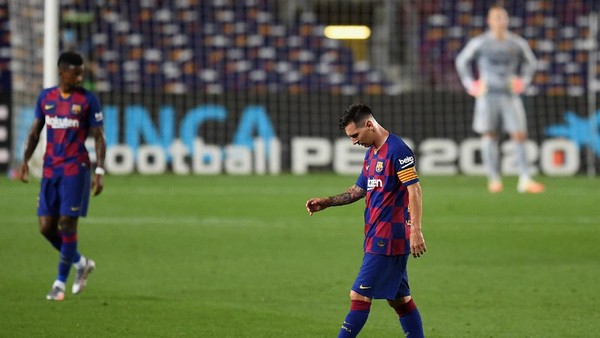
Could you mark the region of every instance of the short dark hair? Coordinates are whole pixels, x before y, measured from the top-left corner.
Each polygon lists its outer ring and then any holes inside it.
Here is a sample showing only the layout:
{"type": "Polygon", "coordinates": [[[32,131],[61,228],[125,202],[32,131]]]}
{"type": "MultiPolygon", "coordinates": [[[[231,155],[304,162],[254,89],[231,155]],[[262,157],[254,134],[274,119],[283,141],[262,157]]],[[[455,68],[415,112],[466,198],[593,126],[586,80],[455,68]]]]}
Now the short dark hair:
{"type": "Polygon", "coordinates": [[[366,119],[373,116],[372,111],[370,107],[362,103],[354,103],[347,108],[339,120],[339,126],[341,130],[344,130],[346,126],[353,122],[359,127],[363,125],[366,119]]]}
{"type": "Polygon", "coordinates": [[[505,7],[504,7],[502,2],[498,2],[494,4],[493,4],[489,7],[488,12],[489,13],[493,10],[502,10],[507,11],[505,7]]]}
{"type": "Polygon", "coordinates": [[[79,66],[83,65],[83,60],[82,56],[78,53],[70,51],[66,52],[63,52],[59,57],[58,62],[58,66],[59,68],[67,66],[79,66]]]}

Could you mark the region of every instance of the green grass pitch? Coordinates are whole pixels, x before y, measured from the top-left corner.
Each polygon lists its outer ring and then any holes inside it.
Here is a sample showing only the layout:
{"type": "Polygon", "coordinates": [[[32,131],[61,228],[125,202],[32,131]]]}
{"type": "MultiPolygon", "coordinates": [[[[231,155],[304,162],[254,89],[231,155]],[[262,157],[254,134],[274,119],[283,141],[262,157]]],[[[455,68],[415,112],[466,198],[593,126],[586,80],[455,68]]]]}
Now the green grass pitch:
{"type": "MultiPolygon", "coordinates": [[[[39,181],[26,185],[0,177],[0,336],[14,337],[335,337],[349,308],[348,293],[362,258],[362,215],[364,202],[326,210],[309,217],[303,204],[310,197],[338,194],[354,183],[356,177],[316,174],[305,176],[146,176],[106,177],[104,194],[92,199],[89,216],[80,220],[80,250],[97,261],[97,269],[91,276],[86,290],[79,296],[68,295],[61,304],[44,300],[55,276],[58,254],[39,236],[35,208],[39,181]]],[[[503,194],[488,195],[483,177],[421,177],[424,195],[424,234],[429,249],[424,257],[408,261],[412,292],[423,317],[426,337],[593,337],[600,334],[600,180],[585,178],[540,178],[548,187],[543,195],[524,195],[514,192],[516,178],[507,178],[503,194]]],[[[383,300],[375,301],[361,337],[397,337],[402,334],[396,315],[383,300]]]]}

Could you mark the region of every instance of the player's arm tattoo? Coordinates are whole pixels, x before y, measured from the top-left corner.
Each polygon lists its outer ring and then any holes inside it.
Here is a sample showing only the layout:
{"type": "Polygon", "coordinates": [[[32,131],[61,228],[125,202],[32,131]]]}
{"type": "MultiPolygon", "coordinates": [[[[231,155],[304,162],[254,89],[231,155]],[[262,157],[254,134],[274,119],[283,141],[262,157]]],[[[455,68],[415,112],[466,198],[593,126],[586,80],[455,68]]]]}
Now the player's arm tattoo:
{"type": "Polygon", "coordinates": [[[354,202],[362,198],[366,195],[366,191],[362,189],[356,185],[349,188],[343,193],[333,196],[327,197],[328,204],[331,206],[336,206],[349,204],[354,202]]]}

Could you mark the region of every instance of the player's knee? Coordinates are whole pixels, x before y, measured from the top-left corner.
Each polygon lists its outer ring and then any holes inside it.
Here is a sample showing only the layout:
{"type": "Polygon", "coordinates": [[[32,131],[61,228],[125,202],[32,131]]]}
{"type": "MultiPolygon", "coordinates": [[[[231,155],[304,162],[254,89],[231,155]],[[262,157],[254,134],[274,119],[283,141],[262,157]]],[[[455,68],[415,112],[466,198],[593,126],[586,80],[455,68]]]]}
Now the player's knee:
{"type": "Polygon", "coordinates": [[[59,228],[61,232],[75,232],[77,229],[77,218],[69,217],[65,216],[61,216],[59,220],[59,228]]]}
{"type": "Polygon", "coordinates": [[[388,300],[388,304],[393,308],[398,315],[400,317],[401,317],[408,314],[417,308],[414,302],[410,296],[406,296],[408,297],[403,297],[393,300],[388,300]]]}
{"type": "Polygon", "coordinates": [[[41,234],[45,237],[53,236],[52,235],[56,232],[48,226],[46,225],[40,224],[40,234],[41,234]]]}
{"type": "Polygon", "coordinates": [[[39,222],[39,230],[42,235],[46,237],[51,236],[57,232],[57,223],[55,218],[49,217],[40,217],[39,222]]]}
{"type": "Polygon", "coordinates": [[[351,305],[351,310],[354,311],[360,311],[369,310],[371,306],[371,299],[365,296],[361,295],[356,292],[352,290],[350,293],[351,305]]]}
{"type": "Polygon", "coordinates": [[[390,307],[395,308],[403,305],[404,304],[408,303],[412,298],[411,296],[404,296],[406,297],[402,297],[392,300],[387,300],[388,303],[390,307]]]}
{"type": "Polygon", "coordinates": [[[359,301],[371,303],[371,299],[358,293],[353,290],[351,290],[350,293],[350,300],[353,301],[359,301]]]}

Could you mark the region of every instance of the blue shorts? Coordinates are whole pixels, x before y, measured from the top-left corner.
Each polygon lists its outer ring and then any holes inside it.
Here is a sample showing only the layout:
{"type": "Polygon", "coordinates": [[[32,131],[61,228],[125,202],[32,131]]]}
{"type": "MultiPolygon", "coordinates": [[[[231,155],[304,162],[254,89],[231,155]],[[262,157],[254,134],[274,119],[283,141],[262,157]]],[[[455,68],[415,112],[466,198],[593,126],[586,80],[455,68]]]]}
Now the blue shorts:
{"type": "Polygon", "coordinates": [[[411,295],[408,281],[408,276],[406,268],[409,255],[393,256],[376,255],[368,253],[364,255],[362,264],[360,270],[352,288],[352,290],[363,296],[373,299],[385,299],[392,300],[411,295]]]}
{"type": "Polygon", "coordinates": [[[78,174],[71,176],[57,176],[50,178],[42,178],[38,202],[37,216],[57,216],[80,217],[85,217],[87,213],[89,201],[91,179],[89,169],[80,165],[78,174]]]}

